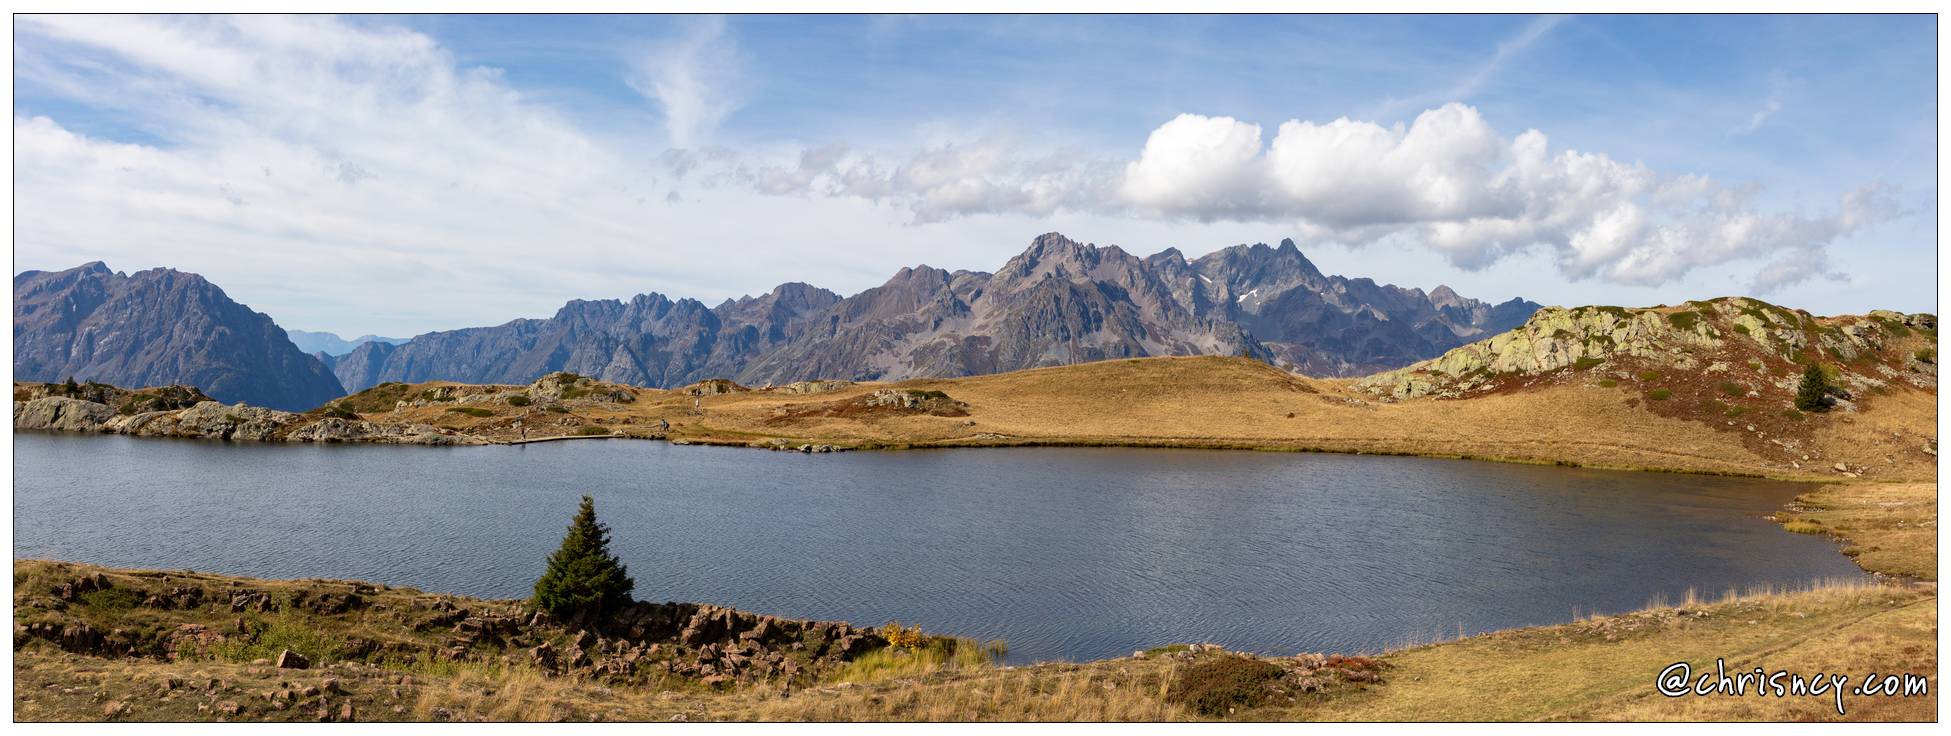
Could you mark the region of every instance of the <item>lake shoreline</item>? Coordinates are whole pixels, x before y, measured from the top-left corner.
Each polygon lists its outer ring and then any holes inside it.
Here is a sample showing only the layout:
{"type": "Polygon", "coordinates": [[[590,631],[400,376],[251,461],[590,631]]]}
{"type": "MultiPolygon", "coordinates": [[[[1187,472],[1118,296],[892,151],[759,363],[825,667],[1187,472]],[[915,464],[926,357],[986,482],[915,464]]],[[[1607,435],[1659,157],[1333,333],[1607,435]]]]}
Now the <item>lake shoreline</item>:
{"type": "Polygon", "coordinates": [[[1150,438],[1094,439],[1056,438],[1002,438],[846,445],[799,443],[781,437],[782,444],[708,436],[675,437],[621,433],[602,435],[566,435],[513,440],[472,438],[480,441],[434,442],[402,442],[379,439],[355,439],[316,441],[235,438],[32,428],[16,428],[16,432],[61,435],[118,435],[142,439],[209,441],[226,443],[275,444],[359,444],[366,445],[471,447],[520,446],[582,440],[619,440],[663,443],[674,446],[718,447],[807,454],[977,449],[1048,448],[1109,448],[1203,450],[1386,457],[1408,457],[1629,472],[1757,479],[1797,483],[1846,484],[1910,483],[1911,479],[1847,478],[1809,474],[1790,474],[1722,468],[1594,463],[1571,460],[1400,449],[1350,449],[1249,440],[1150,438]]]}

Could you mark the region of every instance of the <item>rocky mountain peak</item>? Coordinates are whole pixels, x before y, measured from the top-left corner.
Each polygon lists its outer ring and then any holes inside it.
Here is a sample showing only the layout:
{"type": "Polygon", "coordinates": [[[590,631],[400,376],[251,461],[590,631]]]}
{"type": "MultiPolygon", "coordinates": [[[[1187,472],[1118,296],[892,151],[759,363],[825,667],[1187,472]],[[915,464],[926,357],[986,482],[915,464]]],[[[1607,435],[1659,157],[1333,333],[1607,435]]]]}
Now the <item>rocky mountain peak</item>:
{"type": "Polygon", "coordinates": [[[123,276],[96,262],[60,272],[25,271],[14,278],[15,372],[16,380],[61,381],[68,377],[131,386],[192,384],[221,400],[281,408],[308,409],[343,394],[339,383],[319,360],[299,350],[269,317],[230,299],[221,289],[197,274],[159,268],[123,276]]]}

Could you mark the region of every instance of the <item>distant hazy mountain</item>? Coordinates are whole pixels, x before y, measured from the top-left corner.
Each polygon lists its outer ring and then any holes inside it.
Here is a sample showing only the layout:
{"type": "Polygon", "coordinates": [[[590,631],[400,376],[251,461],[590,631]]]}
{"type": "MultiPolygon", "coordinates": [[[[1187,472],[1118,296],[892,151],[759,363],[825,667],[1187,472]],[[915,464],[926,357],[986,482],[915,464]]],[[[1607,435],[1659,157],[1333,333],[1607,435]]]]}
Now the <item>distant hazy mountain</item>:
{"type": "Polygon", "coordinates": [[[396,344],[406,342],[408,338],[393,338],[367,334],[346,340],[333,332],[313,332],[288,328],[287,333],[294,344],[303,352],[313,354],[322,352],[331,356],[341,356],[349,353],[359,345],[368,342],[382,342],[396,344]]]}
{"type": "Polygon", "coordinates": [[[337,380],[321,362],[299,350],[270,318],[235,302],[199,275],[158,268],[126,275],[113,272],[96,262],[61,272],[26,271],[14,277],[14,378],[29,381],[93,380],[128,387],[188,384],[220,400],[291,410],[306,410],[344,394],[337,380]]]}
{"type": "Polygon", "coordinates": [[[1293,244],[1236,246],[1190,261],[1172,249],[1142,259],[1117,248],[1080,244],[1055,233],[1042,236],[995,273],[905,267],[888,282],[847,298],[801,283],[709,307],[698,301],[647,294],[625,301],[572,301],[548,319],[522,319],[497,326],[428,333],[398,345],[368,341],[335,361],[335,373],[349,391],[383,382],[435,380],[525,383],[558,369],[636,385],[670,387],[719,376],[757,385],[815,378],[876,379],[968,375],[1125,357],[1210,354],[1250,355],[1314,375],[1355,375],[1401,366],[1521,324],[1539,305],[1518,299],[1495,305],[1460,297],[1444,286],[1428,292],[1321,274],[1293,244]]]}

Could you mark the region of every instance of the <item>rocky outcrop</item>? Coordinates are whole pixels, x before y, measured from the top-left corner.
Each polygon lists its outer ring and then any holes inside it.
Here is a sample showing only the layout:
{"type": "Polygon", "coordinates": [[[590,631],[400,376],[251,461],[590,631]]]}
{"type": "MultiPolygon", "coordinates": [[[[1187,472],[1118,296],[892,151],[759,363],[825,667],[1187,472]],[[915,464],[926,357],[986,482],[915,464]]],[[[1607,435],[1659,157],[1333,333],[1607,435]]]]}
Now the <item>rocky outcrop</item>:
{"type": "Polygon", "coordinates": [[[442,446],[483,444],[482,440],[444,432],[434,426],[422,424],[400,425],[385,425],[363,420],[351,420],[334,417],[327,417],[298,427],[287,434],[284,440],[294,442],[404,444],[442,446]]]}
{"type": "MultiPolygon", "coordinates": [[[[880,632],[840,622],[780,618],[710,604],[631,602],[597,621],[571,626],[529,608],[525,601],[457,598],[350,581],[270,582],[187,573],[137,571],[89,572],[60,563],[28,563],[52,569],[16,589],[15,650],[41,641],[71,653],[94,656],[170,658],[203,653],[226,643],[267,643],[266,618],[300,612],[308,625],[332,625],[341,644],[312,657],[279,645],[259,666],[281,669],[340,669],[348,663],[461,662],[531,664],[547,676],[593,678],[618,686],[667,685],[676,677],[709,687],[766,681],[774,687],[804,685],[866,653],[891,644],[880,632]],[[90,596],[109,589],[128,602],[106,624],[90,596]]],[[[906,646],[954,647],[962,642],[918,634],[906,646]]]]}
{"type": "MultiPolygon", "coordinates": [[[[1877,311],[1865,316],[1823,318],[1744,297],[1728,297],[1671,307],[1633,309],[1605,306],[1543,308],[1516,329],[1447,352],[1439,357],[1361,380],[1356,387],[1380,396],[1403,400],[1426,395],[1457,396],[1491,387],[1512,376],[1532,376],[1565,369],[1584,369],[1629,360],[1638,365],[1682,371],[1726,370],[1731,363],[1753,360],[1804,362],[1811,359],[1849,365],[1867,357],[1887,358],[1899,367],[1921,362],[1912,354],[1886,356],[1886,346],[1894,340],[1924,333],[1935,339],[1935,315],[1877,311]]],[[[1934,384],[1934,368],[1908,379],[1934,384]]]]}
{"type": "Polygon", "coordinates": [[[231,300],[223,291],[200,276],[168,269],[153,269],[124,276],[97,262],[61,272],[26,271],[14,277],[15,379],[35,381],[93,380],[127,386],[181,384],[198,386],[219,400],[294,410],[310,409],[344,393],[337,380],[317,359],[300,351],[270,318],[231,300]]]}
{"type": "Polygon", "coordinates": [[[363,420],[293,413],[242,404],[227,405],[210,399],[184,409],[119,414],[103,404],[64,397],[46,397],[15,403],[15,430],[39,430],[242,441],[337,442],[432,445],[459,445],[486,444],[482,439],[447,432],[428,425],[383,425],[363,420]]]}
{"type": "Polygon", "coordinates": [[[15,429],[38,429],[75,432],[98,432],[104,423],[116,414],[107,405],[66,397],[46,397],[23,402],[17,400],[14,405],[15,429]]]}

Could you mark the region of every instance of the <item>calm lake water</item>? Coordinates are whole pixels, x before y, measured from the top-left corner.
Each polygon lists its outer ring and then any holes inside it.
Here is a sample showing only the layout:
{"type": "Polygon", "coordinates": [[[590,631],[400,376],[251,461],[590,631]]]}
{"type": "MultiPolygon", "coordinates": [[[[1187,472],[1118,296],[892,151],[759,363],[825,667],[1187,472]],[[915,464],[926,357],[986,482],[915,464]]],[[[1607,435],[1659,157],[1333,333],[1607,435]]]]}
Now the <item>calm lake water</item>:
{"type": "Polygon", "coordinates": [[[1102,658],[1170,642],[1207,641],[1267,653],[1370,650],[1465,632],[1567,621],[1579,612],[1636,609],[1655,596],[1862,575],[1823,538],[1790,534],[1764,518],[1802,488],[1775,482],[1409,458],[1186,450],[1050,448],[799,454],[615,440],[462,448],[257,444],[23,433],[15,438],[15,555],[124,566],[179,568],[256,576],[355,578],[486,597],[526,597],[583,494],[592,494],[643,599],[714,602],[765,613],[878,625],[894,618],[940,632],[1009,641],[1012,661],[1102,658]]]}

